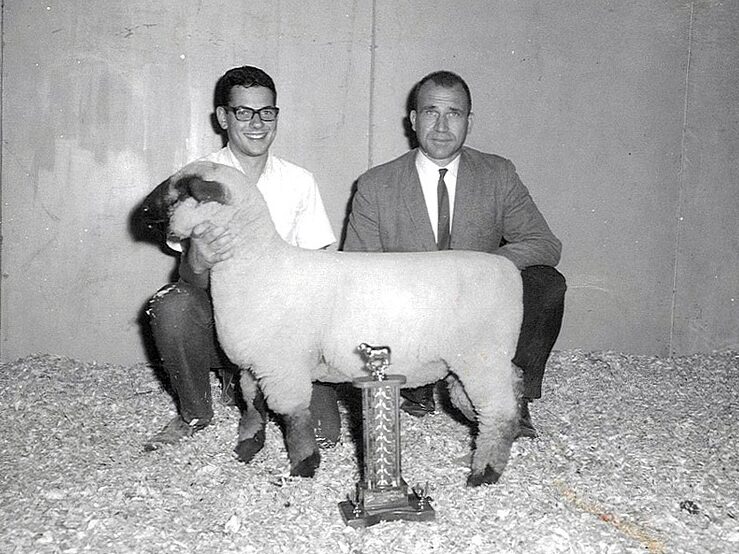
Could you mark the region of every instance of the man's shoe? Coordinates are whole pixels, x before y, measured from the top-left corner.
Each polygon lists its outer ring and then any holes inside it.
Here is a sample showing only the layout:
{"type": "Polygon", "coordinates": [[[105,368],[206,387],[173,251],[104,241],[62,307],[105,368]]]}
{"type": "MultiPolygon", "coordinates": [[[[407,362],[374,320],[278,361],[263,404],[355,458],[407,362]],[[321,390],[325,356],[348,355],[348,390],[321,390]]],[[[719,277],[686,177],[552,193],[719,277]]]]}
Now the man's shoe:
{"type": "Polygon", "coordinates": [[[531,420],[529,408],[529,399],[522,399],[519,406],[519,431],[516,438],[536,438],[538,434],[531,420]]]}
{"type": "Polygon", "coordinates": [[[429,414],[433,414],[437,404],[434,400],[434,383],[413,389],[402,389],[399,394],[403,397],[403,401],[400,405],[400,409],[406,413],[416,417],[422,417],[429,414]]]}
{"type": "Polygon", "coordinates": [[[166,445],[170,445],[175,444],[184,438],[192,436],[196,432],[207,426],[209,422],[202,423],[202,420],[196,419],[186,423],[179,414],[167,423],[160,431],[149,439],[144,445],[144,451],[151,451],[157,450],[166,445]]]}
{"type": "Polygon", "coordinates": [[[434,388],[434,384],[430,384],[422,387],[401,390],[401,394],[403,401],[400,406],[400,409],[413,416],[418,417],[422,417],[435,411],[434,388]]]}
{"type": "Polygon", "coordinates": [[[423,417],[434,412],[435,410],[434,406],[429,406],[428,404],[424,404],[411,401],[406,399],[401,404],[400,409],[411,415],[415,417],[423,417]]]}

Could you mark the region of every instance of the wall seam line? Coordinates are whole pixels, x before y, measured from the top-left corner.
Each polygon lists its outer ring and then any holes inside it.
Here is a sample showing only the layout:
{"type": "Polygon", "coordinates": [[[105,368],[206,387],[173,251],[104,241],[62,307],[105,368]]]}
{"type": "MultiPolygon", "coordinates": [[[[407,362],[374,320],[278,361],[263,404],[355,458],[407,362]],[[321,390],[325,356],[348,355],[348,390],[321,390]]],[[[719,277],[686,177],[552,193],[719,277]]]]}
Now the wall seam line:
{"type": "Polygon", "coordinates": [[[690,2],[690,9],[687,60],[684,84],[684,94],[683,117],[681,136],[679,171],[678,178],[678,197],[675,220],[675,237],[673,257],[673,277],[670,314],[670,325],[668,343],[668,356],[673,357],[675,349],[674,342],[677,296],[679,258],[682,226],[684,175],[686,164],[686,144],[689,98],[689,82],[692,58],[692,50],[694,15],[695,2],[690,2]]]}
{"type": "Polygon", "coordinates": [[[2,274],[3,262],[3,221],[2,214],[3,210],[2,205],[3,166],[4,138],[3,130],[4,124],[3,114],[4,100],[4,32],[5,0],[0,1],[0,360],[3,360],[3,343],[2,324],[3,318],[2,293],[3,287],[2,283],[3,279],[2,274]]]}
{"type": "Polygon", "coordinates": [[[368,128],[368,159],[367,157],[368,169],[374,166],[374,151],[373,147],[374,127],[374,113],[375,69],[376,31],[376,14],[377,0],[373,0],[371,10],[370,60],[369,69],[368,128]]]}

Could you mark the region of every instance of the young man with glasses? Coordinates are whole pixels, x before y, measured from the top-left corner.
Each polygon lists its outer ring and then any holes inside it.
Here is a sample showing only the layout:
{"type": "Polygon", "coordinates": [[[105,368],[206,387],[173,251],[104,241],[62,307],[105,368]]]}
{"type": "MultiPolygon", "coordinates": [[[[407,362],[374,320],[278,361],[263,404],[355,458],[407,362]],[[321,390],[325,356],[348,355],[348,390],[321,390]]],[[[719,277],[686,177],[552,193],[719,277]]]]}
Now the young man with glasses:
{"type": "MultiPolygon", "coordinates": [[[[223,382],[223,396],[227,403],[233,403],[233,388],[238,370],[230,363],[217,345],[209,287],[209,271],[215,263],[231,257],[234,238],[225,228],[206,222],[194,228],[192,238],[177,244],[168,244],[181,252],[178,281],[162,288],[150,301],[148,312],[151,329],[163,366],[169,377],[176,398],[178,415],[143,445],[146,450],[155,450],[166,444],[173,444],[209,425],[213,416],[210,379],[210,369],[219,368],[223,382]]],[[[226,146],[202,159],[239,169],[264,196],[277,231],[290,244],[309,249],[325,248],[336,240],[322,202],[318,187],[311,173],[272,154],[270,148],[276,136],[279,110],[276,104],[277,94],[273,79],[258,67],[244,66],[229,70],[218,80],[215,93],[215,115],[228,140],[226,146]]],[[[237,453],[240,445],[245,448],[244,457],[253,456],[264,441],[263,418],[257,418],[262,427],[249,429],[250,439],[241,444],[241,427],[237,453]]],[[[338,416],[333,424],[338,437],[338,416]]]]}

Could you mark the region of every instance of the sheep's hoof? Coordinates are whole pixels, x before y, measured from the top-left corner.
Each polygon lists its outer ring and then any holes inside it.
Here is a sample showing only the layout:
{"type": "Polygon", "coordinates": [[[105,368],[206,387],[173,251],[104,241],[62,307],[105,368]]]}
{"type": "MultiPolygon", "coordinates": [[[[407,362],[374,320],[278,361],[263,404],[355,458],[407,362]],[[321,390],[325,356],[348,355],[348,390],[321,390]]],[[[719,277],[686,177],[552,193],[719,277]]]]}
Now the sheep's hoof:
{"type": "Polygon", "coordinates": [[[497,482],[502,475],[496,471],[489,465],[487,465],[483,473],[474,473],[469,476],[467,480],[467,486],[474,487],[482,485],[493,484],[497,483],[497,482]]]}
{"type": "Polygon", "coordinates": [[[316,469],[317,469],[320,463],[320,454],[316,450],[313,454],[301,461],[292,468],[290,474],[292,476],[296,476],[310,478],[314,477],[316,469]]]}
{"type": "Polygon", "coordinates": [[[238,460],[245,463],[249,463],[259,451],[263,448],[265,441],[265,433],[264,429],[261,429],[252,437],[238,442],[234,450],[237,454],[238,460]]]}

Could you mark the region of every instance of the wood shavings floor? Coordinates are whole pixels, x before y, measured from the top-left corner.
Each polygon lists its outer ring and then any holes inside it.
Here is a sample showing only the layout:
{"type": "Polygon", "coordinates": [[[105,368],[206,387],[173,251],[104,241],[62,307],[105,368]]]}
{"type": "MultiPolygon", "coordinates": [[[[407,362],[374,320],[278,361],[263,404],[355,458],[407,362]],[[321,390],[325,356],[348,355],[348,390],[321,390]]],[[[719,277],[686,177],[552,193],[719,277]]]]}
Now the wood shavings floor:
{"type": "Polygon", "coordinates": [[[555,351],[547,367],[543,398],[531,407],[541,438],[516,441],[508,467],[497,486],[465,488],[470,429],[443,412],[419,420],[402,413],[403,475],[410,484],[429,482],[437,521],[420,523],[392,522],[358,530],[344,525],[336,505],[351,492],[358,477],[358,462],[348,426],[339,446],[322,452],[323,462],[315,479],[289,479],[287,458],[278,425],[269,423],[266,447],[249,466],[237,462],[232,452],[238,417],[235,410],[216,403],[216,423],[178,446],[147,454],[141,444],[174,415],[172,402],[147,364],[130,367],[81,362],[47,355],[30,357],[0,366],[0,553],[145,553],[186,552],[259,553],[281,552],[340,553],[594,553],[652,552],[723,553],[739,551],[739,423],[739,353],[730,351],[670,359],[607,352],[555,351]]]}

